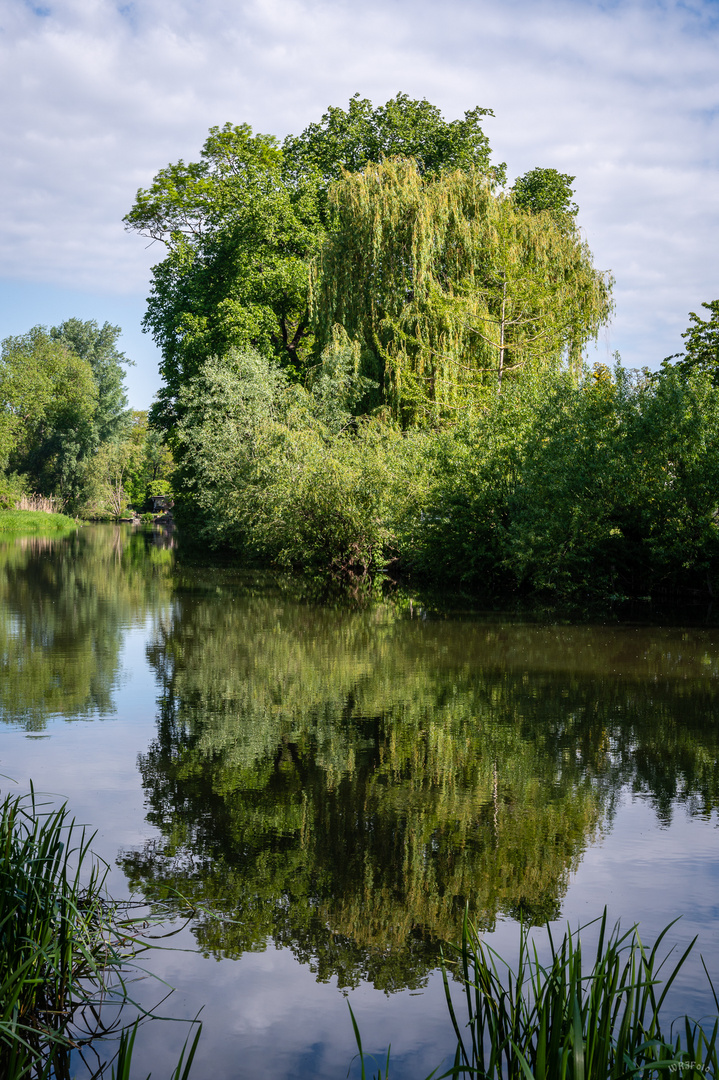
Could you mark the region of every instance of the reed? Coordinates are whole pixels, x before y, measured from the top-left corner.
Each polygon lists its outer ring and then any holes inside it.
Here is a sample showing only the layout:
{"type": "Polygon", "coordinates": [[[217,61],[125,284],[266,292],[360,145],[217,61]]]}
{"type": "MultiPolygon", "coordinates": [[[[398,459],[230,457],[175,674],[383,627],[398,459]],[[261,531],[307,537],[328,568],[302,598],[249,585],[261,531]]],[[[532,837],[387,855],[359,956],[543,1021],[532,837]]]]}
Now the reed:
{"type": "MultiPolygon", "coordinates": [[[[457,958],[467,1012],[465,1025],[461,1026],[450,993],[446,964],[443,968],[447,1001],[458,1042],[454,1065],[445,1075],[482,1077],[486,1080],[610,1080],[678,1074],[685,1080],[719,1076],[717,1040],[719,1021],[715,1021],[709,1034],[698,1022],[684,1016],[681,1031],[674,1039],[661,1013],[668,993],[697,939],[693,941],[671,967],[669,953],[660,959],[660,949],[673,923],[665,927],[650,950],[642,942],[636,925],[623,933],[618,924],[609,932],[606,909],[598,922],[598,943],[591,967],[585,969],[580,935],[587,927],[567,931],[557,946],[548,926],[549,962],[543,963],[525,928],[521,928],[518,964],[514,970],[482,940],[466,915],[457,958]]],[[[719,1002],[709,980],[718,1013],[719,1002]]]]}
{"type": "MultiPolygon", "coordinates": [[[[7,795],[0,804],[0,1076],[5,1080],[44,1080],[69,1074],[69,1055],[121,1026],[118,1014],[126,1003],[145,1015],[150,1015],[129,998],[126,975],[137,955],[147,947],[136,932],[136,921],[107,899],[104,886],[108,870],[90,851],[91,837],[70,819],[65,805],[56,810],[41,805],[32,789],[28,795],[7,795]],[[102,1008],[111,1001],[116,1007],[112,1024],[103,1023],[102,1008]]],[[[135,1037],[121,1034],[117,1059],[120,1076],[127,1076],[135,1037]]],[[[188,1071],[181,1072],[182,1060],[176,1074],[177,1080],[185,1080],[188,1071]]],[[[195,1041],[190,1052],[188,1067],[194,1053],[195,1041]]]]}
{"type": "MultiPolygon", "coordinates": [[[[650,950],[643,945],[636,925],[623,933],[618,924],[609,932],[606,909],[600,919],[573,932],[569,929],[557,946],[548,925],[549,960],[544,964],[526,928],[521,927],[518,963],[514,969],[485,943],[465,913],[461,943],[452,948],[453,957],[442,964],[447,1005],[458,1042],[453,1065],[439,1076],[436,1068],[425,1080],[443,1080],[450,1077],[474,1077],[480,1080],[629,1080],[634,1077],[694,1080],[719,1079],[719,1019],[706,1027],[685,1015],[676,1036],[672,1035],[676,1022],[667,1026],[662,1011],[670,989],[694,945],[696,938],[671,967],[670,953],[660,958],[661,946],[674,922],[665,927],[650,950]],[[596,952],[588,971],[583,964],[581,933],[597,923],[599,932],[596,952]],[[460,1019],[450,991],[449,974],[454,970],[462,986],[467,1018],[460,1019]]],[[[361,1080],[366,1080],[369,1055],[364,1054],[358,1025],[350,1008],[360,1063],[361,1080]]],[[[389,1080],[390,1051],[375,1076],[377,1080],[389,1080]]],[[[719,1001],[705,966],[716,1008],[719,1015],[719,1001]]]]}
{"type": "Polygon", "coordinates": [[[45,496],[37,494],[23,495],[20,499],[15,502],[15,509],[22,511],[53,513],[61,513],[64,507],[64,501],[51,496],[45,496]]]}

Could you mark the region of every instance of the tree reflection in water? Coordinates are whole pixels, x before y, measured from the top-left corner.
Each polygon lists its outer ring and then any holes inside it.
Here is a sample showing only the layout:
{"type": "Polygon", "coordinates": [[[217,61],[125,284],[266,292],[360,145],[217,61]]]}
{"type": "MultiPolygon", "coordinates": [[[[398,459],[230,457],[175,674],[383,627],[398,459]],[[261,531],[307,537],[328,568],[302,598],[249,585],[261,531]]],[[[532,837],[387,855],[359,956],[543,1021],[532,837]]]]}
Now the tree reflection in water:
{"type": "Polygon", "coordinates": [[[634,635],[580,628],[412,620],[401,603],[352,611],[299,604],[262,590],[226,588],[220,576],[181,583],[171,616],[160,624],[149,654],[161,687],[157,737],[139,761],[151,819],[163,838],[120,860],[132,885],[154,899],[174,888],[192,901],[226,913],[226,921],[199,914],[195,935],[206,954],[234,957],[272,942],[288,946],[323,979],[351,987],[364,978],[387,991],[420,985],[437,962],[440,942],[455,938],[466,902],[479,925],[490,929],[498,915],[521,915],[531,923],[557,917],[570,873],[593,837],[610,823],[619,793],[625,786],[649,792],[661,817],[681,799],[692,812],[707,813],[718,804],[715,730],[716,672],[695,647],[688,662],[671,657],[676,632],[634,635]]]}

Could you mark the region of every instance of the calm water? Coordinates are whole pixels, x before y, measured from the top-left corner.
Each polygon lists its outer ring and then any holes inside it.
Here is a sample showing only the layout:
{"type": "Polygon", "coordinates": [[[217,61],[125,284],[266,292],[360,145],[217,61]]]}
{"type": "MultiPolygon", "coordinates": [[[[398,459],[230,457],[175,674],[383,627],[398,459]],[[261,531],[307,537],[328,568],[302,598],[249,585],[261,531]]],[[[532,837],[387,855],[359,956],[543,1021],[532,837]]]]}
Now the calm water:
{"type": "MultiPolygon", "coordinates": [[[[454,1046],[437,969],[440,944],[456,937],[465,903],[494,946],[510,957],[517,943],[518,920],[584,923],[608,907],[611,920],[638,921],[646,939],[680,915],[670,939],[680,945],[699,935],[697,953],[676,986],[668,1007],[702,1016],[712,1005],[698,950],[719,983],[719,629],[633,626],[551,626],[428,612],[408,599],[357,611],[299,602],[280,589],[226,568],[182,568],[166,536],[98,526],[61,541],[22,539],[0,547],[0,773],[67,800],[75,817],[98,831],[93,848],[110,864],[112,894],[158,900],[178,891],[200,907],[193,921],[145,964],[176,989],[160,1009],[164,1015],[205,1020],[194,1078],[345,1078],[356,1049],[346,1001],[351,1001],[367,1050],[391,1047],[396,1079],[425,1076],[454,1046]]],[[[140,1034],[140,1073],[166,1077],[188,1030],[179,1023],[147,1025],[140,1034]]],[[[161,997],[155,980],[143,979],[132,990],[148,1004],[161,997]]]]}

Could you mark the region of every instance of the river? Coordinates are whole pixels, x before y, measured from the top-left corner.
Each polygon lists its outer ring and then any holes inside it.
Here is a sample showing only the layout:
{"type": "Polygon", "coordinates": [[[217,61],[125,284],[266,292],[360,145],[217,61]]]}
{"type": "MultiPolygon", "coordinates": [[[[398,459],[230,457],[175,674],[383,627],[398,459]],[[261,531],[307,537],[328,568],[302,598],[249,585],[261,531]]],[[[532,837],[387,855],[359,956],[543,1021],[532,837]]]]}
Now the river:
{"type": "MultiPolygon", "coordinates": [[[[458,937],[465,905],[490,944],[509,957],[516,951],[520,919],[540,929],[548,919],[561,932],[607,912],[651,940],[669,921],[681,917],[668,938],[679,947],[700,939],[666,1006],[698,1017],[714,1009],[699,952],[719,986],[719,630],[712,626],[558,625],[431,606],[406,594],[359,608],[304,600],[293,585],[231,567],[182,564],[168,533],[93,525],[63,539],[18,538],[0,546],[0,634],[4,672],[0,686],[0,768],[3,790],[26,790],[31,780],[96,833],[93,848],[110,865],[110,893],[155,902],[180,894],[195,906],[193,918],[142,963],[175,990],[157,1011],[181,1021],[147,1023],[138,1034],[138,1076],[168,1077],[188,1030],[185,1021],[201,1014],[203,1032],[193,1075],[198,1080],[339,1078],[358,1074],[349,1000],[368,1050],[390,1053],[395,1080],[423,1078],[455,1048],[439,968],[441,945],[458,937]]],[[[133,995],[148,1005],[166,992],[153,978],[133,982],[133,995]]]]}

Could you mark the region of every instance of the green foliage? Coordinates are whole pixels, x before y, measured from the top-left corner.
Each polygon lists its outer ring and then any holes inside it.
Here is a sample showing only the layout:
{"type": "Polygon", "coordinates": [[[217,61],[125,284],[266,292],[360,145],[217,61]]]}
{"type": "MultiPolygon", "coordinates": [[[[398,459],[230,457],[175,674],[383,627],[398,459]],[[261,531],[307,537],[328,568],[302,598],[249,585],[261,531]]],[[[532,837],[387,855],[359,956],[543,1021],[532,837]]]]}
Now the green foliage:
{"type": "Polygon", "coordinates": [[[95,320],[84,321],[72,318],[49,330],[51,338],[64,344],[76,355],[90,364],[97,389],[97,404],[95,412],[95,423],[100,443],[105,443],[120,436],[129,423],[130,417],[124,383],[123,366],[133,364],[117,347],[116,343],[121,333],[121,329],[106,322],[100,328],[95,320]]]}
{"type": "Polygon", "coordinates": [[[512,388],[491,408],[434,437],[435,453],[419,521],[410,522],[399,543],[404,565],[439,580],[460,582],[487,595],[540,595],[555,603],[646,596],[665,590],[700,589],[711,594],[719,567],[718,526],[719,395],[707,375],[684,376],[674,368],[655,379],[633,379],[619,367],[613,374],[601,367],[577,384],[567,373],[545,376],[512,388]]]}
{"type": "Polygon", "coordinates": [[[362,347],[366,375],[380,383],[383,399],[404,426],[450,417],[503,388],[503,379],[534,369],[557,368],[568,359],[578,366],[582,348],[610,314],[610,283],[593,269],[590,253],[575,231],[559,227],[549,212],[532,213],[518,208],[514,199],[495,195],[482,172],[467,169],[424,178],[413,161],[397,159],[346,177],[330,191],[335,219],[312,282],[313,310],[319,341],[329,341],[337,324],[362,347]]]}
{"type": "Polygon", "coordinates": [[[320,231],[313,183],[290,184],[284,175],[282,153],[273,137],[253,134],[249,126],[212,128],[198,163],[170,165],[158,173],[149,189],[138,191],[135,204],[125,219],[126,227],[164,243],[169,250],[165,259],[153,269],[153,284],[144,323],[162,351],[161,371],[165,382],[152,411],[154,421],[167,432],[174,427],[179,390],[197,373],[207,356],[224,353],[231,347],[257,346],[293,369],[302,366],[307,328],[306,287],[308,261],[315,252],[320,231]]]}
{"type": "Polygon", "coordinates": [[[131,505],[136,509],[143,507],[151,497],[161,495],[170,498],[172,494],[170,478],[175,467],[172,453],[158,430],[149,426],[147,411],[133,411],[121,434],[101,446],[88,471],[85,502],[82,511],[84,516],[94,519],[121,518],[131,505]]]}
{"type": "Polygon", "coordinates": [[[479,123],[488,110],[470,110],[461,121],[445,122],[436,106],[401,95],[375,110],[367,99],[351,98],[347,112],[331,108],[319,124],[311,125],[299,136],[288,136],[281,148],[273,137],[254,133],[248,125],[212,127],[198,163],[179,162],[160,171],[148,189],[140,190],[125,220],[126,227],[167,245],[167,257],[154,268],[152,289],[144,322],[162,351],[163,387],[152,410],[152,421],[173,438],[175,424],[182,414],[178,396],[209,356],[224,356],[230,348],[252,348],[277,359],[296,379],[314,357],[308,306],[308,277],[328,224],[327,183],[347,168],[361,168],[387,154],[418,154],[427,172],[470,166],[496,182],[503,182],[503,166],[489,168],[489,145],[479,123]]]}
{"type": "Polygon", "coordinates": [[[72,318],[48,331],[39,325],[24,335],[4,340],[0,368],[0,401],[3,406],[0,427],[0,464],[7,473],[0,483],[0,493],[7,502],[14,491],[18,496],[28,490],[53,499],[77,513],[89,499],[96,502],[98,484],[108,484],[99,474],[105,472],[119,440],[126,439],[130,417],[124,389],[122,365],[129,363],[116,346],[120,328],[72,318]]]}
{"type": "Polygon", "coordinates": [[[38,325],[23,336],[5,338],[0,363],[0,403],[3,409],[0,424],[0,457],[4,466],[25,476],[28,487],[43,494],[56,496],[72,510],[81,502],[89,462],[97,449],[99,437],[96,423],[97,389],[90,363],[73,353],[65,343],[52,337],[38,325]]]}
{"type": "Polygon", "coordinates": [[[0,510],[0,532],[18,534],[36,534],[55,533],[77,528],[77,521],[63,514],[47,513],[40,511],[8,510],[0,510]]]}
{"type": "Polygon", "coordinates": [[[388,522],[387,496],[397,477],[395,446],[399,435],[394,429],[363,421],[354,429],[350,407],[364,391],[367,382],[353,373],[351,351],[340,343],[313,375],[316,395],[291,384],[281,368],[256,352],[233,352],[224,361],[210,360],[180,398],[185,418],[178,428],[177,438],[183,462],[189,463],[181,473],[180,488],[191,493],[192,503],[179,508],[181,521],[195,514],[199,534],[215,543],[231,543],[248,556],[356,581],[383,567],[391,556],[392,532],[388,522]]]}
{"type": "Polygon", "coordinates": [[[515,204],[521,209],[534,213],[548,213],[560,227],[570,229],[574,227],[574,220],[578,211],[578,205],[571,200],[574,192],[571,186],[575,177],[567,174],[563,174],[554,169],[535,168],[517,179],[511,189],[515,204]]]}
{"type": "Polygon", "coordinates": [[[307,388],[292,386],[278,366],[255,353],[235,353],[227,362],[209,361],[182,397],[186,418],[178,430],[185,471],[178,476],[179,490],[185,492],[179,519],[213,545],[228,545],[247,557],[353,581],[392,567],[430,581],[478,590],[488,599],[532,596],[561,605],[653,595],[660,590],[713,590],[719,568],[719,391],[708,376],[667,369],[661,378],[643,379],[601,367],[577,380],[568,370],[527,372],[450,426],[401,432],[394,422],[357,415],[377,391],[362,372],[362,352],[338,329],[320,364],[310,372],[307,388]]]}
{"type": "Polygon", "coordinates": [[[370,163],[378,164],[388,157],[415,158],[422,173],[436,173],[457,169],[477,169],[499,186],[505,182],[505,165],[490,166],[490,142],[480,126],[483,118],[494,115],[492,110],[478,107],[465,112],[463,120],[445,121],[440,110],[425,99],[415,101],[402,92],[382,106],[374,107],[371,101],[356,94],[350,99],[346,111],[338,107],[329,107],[319,123],[310,124],[299,136],[288,136],[282,144],[287,168],[299,172],[317,172],[325,183],[341,177],[344,172],[359,172],[370,163]]]}
{"type": "Polygon", "coordinates": [[[706,373],[712,378],[715,384],[719,383],[719,299],[708,303],[703,301],[702,306],[711,313],[708,319],[702,318],[694,312],[690,313],[690,326],[682,335],[686,342],[685,352],[673,355],[665,359],[663,367],[668,366],[672,360],[677,360],[675,367],[684,374],[696,370],[706,373]]]}

